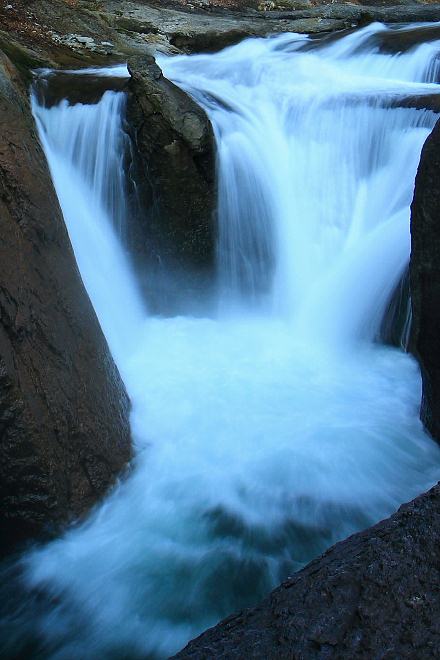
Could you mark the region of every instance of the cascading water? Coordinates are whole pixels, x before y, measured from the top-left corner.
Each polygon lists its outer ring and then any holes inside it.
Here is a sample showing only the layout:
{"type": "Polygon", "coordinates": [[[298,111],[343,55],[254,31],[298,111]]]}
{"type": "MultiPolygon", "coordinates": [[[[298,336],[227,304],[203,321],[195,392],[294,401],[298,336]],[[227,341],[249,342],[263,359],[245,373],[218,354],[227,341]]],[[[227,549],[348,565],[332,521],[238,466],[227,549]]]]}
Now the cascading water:
{"type": "Polygon", "coordinates": [[[434,113],[410,107],[409,98],[437,92],[434,61],[440,43],[423,44],[406,53],[393,56],[380,52],[373,38],[390,30],[377,24],[327,45],[293,34],[248,41],[215,55],[160,59],[166,75],[186,89],[208,110],[216,131],[219,159],[219,312],[215,318],[147,318],[113,226],[104,181],[108,164],[120,162],[122,96],[108,93],[97,106],[33,107],[81,272],[133,402],[132,427],[138,450],[134,472],[83,525],[22,559],[22,587],[30,593],[28,608],[23,605],[7,619],[10,647],[17,651],[27,638],[44,658],[164,657],[218,619],[257,600],[288,575],[337,540],[385,516],[440,478],[440,450],[424,433],[418,418],[420,380],[417,366],[407,354],[373,343],[386,305],[409,259],[409,207],[420,149],[436,118],[434,113]],[[106,165],[101,167],[103,150],[97,127],[105,132],[106,165]]]}
{"type": "MultiPolygon", "coordinates": [[[[144,307],[130,271],[129,260],[124,251],[122,240],[125,234],[126,207],[123,162],[125,143],[122,122],[125,105],[125,94],[107,91],[97,105],[76,104],[70,107],[66,100],[49,109],[39,105],[35,94],[32,99],[33,110],[54,183],[66,222],[80,272],[113,354],[122,370],[124,362],[123,356],[131,353],[131,347],[136,341],[136,334],[145,316],[144,307]]],[[[110,68],[112,75],[128,75],[126,67],[110,68]]],[[[108,75],[107,69],[103,69],[103,75],[108,75]]]]}
{"type": "Polygon", "coordinates": [[[381,53],[372,39],[389,30],[377,23],[327,46],[311,49],[310,38],[289,34],[266,40],[247,41],[216,56],[161,58],[160,63],[166,75],[190,92],[209,114],[215,127],[219,151],[220,218],[219,253],[220,283],[227,306],[231,303],[231,294],[249,301],[248,291],[263,295],[263,305],[291,316],[294,336],[342,342],[375,335],[385,307],[409,259],[409,208],[421,146],[435,123],[434,113],[405,107],[408,97],[436,92],[436,73],[432,63],[438,53],[438,44],[424,44],[410,53],[396,57],[381,53]]]}

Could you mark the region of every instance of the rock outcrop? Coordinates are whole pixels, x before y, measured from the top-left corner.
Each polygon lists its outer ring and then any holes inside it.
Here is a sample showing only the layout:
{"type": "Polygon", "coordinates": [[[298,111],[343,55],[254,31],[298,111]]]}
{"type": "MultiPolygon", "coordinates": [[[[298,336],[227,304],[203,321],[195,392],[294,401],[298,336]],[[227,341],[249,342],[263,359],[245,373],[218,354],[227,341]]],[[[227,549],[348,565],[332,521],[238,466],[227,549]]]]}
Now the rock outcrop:
{"type": "Polygon", "coordinates": [[[6,56],[1,53],[0,65],[0,435],[0,552],[7,552],[22,542],[57,529],[63,524],[83,514],[104,492],[130,458],[131,449],[128,421],[129,402],[79,275],[45,159],[39,144],[27,98],[16,70],[6,56]]]}
{"type": "Polygon", "coordinates": [[[252,6],[260,7],[263,3],[245,2],[230,3],[223,0],[217,3],[205,2],[191,8],[180,1],[169,3],[170,7],[161,2],[140,3],[133,0],[104,0],[102,7],[107,23],[113,27],[123,41],[132,48],[149,48],[153,54],[155,49],[170,52],[182,51],[187,52],[214,51],[234,44],[246,37],[259,36],[282,32],[315,33],[331,32],[363,25],[373,21],[382,21],[394,23],[409,21],[438,21],[440,6],[436,4],[417,4],[383,7],[372,4],[328,3],[308,7],[306,2],[288,3],[278,12],[276,3],[267,3],[268,11],[256,11],[252,6]],[[231,4],[235,4],[236,11],[230,11],[231,4]],[[219,8],[222,3],[226,9],[219,8]]]}
{"type": "Polygon", "coordinates": [[[130,59],[129,68],[131,75],[127,113],[128,126],[135,144],[135,176],[139,198],[139,216],[144,245],[138,252],[141,259],[146,258],[146,276],[142,279],[151,305],[160,312],[179,311],[179,302],[182,298],[203,299],[209,287],[213,272],[215,237],[215,147],[211,124],[202,109],[186,94],[162,75],[162,71],[151,57],[130,59]]]}
{"type": "Polygon", "coordinates": [[[412,241],[411,264],[411,290],[413,313],[411,347],[419,362],[422,370],[423,388],[421,411],[421,418],[426,427],[436,439],[440,441],[440,261],[440,120],[424,145],[416,180],[415,192],[411,212],[411,235],[412,241]]]}
{"type": "Polygon", "coordinates": [[[0,47],[25,69],[36,65],[77,67],[90,62],[101,64],[124,61],[137,54],[214,51],[236,43],[245,37],[285,32],[314,33],[319,34],[361,26],[373,21],[396,23],[423,21],[439,21],[440,4],[413,0],[400,0],[391,6],[385,6],[385,0],[369,0],[365,3],[341,2],[325,2],[318,4],[305,0],[147,0],[15,0],[0,7],[0,47]]]}
{"type": "Polygon", "coordinates": [[[284,583],[257,607],[232,616],[201,635],[174,657],[180,659],[207,660],[213,658],[303,659],[402,658],[436,658],[440,642],[439,612],[440,608],[440,484],[402,508],[389,519],[336,545],[284,583]]]}

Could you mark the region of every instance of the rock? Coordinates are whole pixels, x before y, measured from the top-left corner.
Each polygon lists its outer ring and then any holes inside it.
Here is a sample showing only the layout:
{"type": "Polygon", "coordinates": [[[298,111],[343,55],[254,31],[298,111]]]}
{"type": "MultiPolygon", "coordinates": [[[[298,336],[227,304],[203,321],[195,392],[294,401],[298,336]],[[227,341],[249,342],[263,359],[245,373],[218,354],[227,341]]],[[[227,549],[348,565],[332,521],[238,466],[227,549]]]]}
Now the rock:
{"type": "Polygon", "coordinates": [[[79,275],[43,153],[38,141],[26,94],[16,71],[8,59],[1,53],[0,61],[0,465],[0,553],[6,553],[24,541],[46,535],[85,513],[103,494],[130,458],[131,452],[128,418],[129,402],[79,275]]]}
{"type": "Polygon", "coordinates": [[[104,93],[108,91],[125,91],[128,83],[128,79],[117,76],[96,76],[89,73],[84,75],[67,73],[62,70],[56,71],[52,71],[50,75],[47,74],[47,69],[43,69],[40,76],[37,71],[34,76],[34,92],[36,92],[40,102],[46,107],[51,107],[58,104],[61,100],[66,99],[71,106],[78,103],[89,104],[98,103],[101,99],[104,93]]]}
{"type": "Polygon", "coordinates": [[[409,273],[409,268],[407,268],[393,292],[384,315],[378,335],[378,340],[383,343],[407,350],[409,342],[409,338],[411,322],[411,311],[409,273]]]}
{"type": "Polygon", "coordinates": [[[260,11],[291,10],[306,9],[312,7],[310,0],[278,0],[275,2],[264,2],[259,5],[258,8],[260,11]]]}
{"type": "Polygon", "coordinates": [[[259,11],[271,11],[276,9],[276,3],[270,0],[264,0],[264,2],[259,3],[258,7],[257,7],[259,11]]]}
{"type": "Polygon", "coordinates": [[[93,38],[84,36],[73,35],[78,43],[90,46],[95,44],[95,42],[93,38]]]}
{"type": "Polygon", "coordinates": [[[183,297],[203,299],[213,275],[215,234],[215,150],[212,128],[203,110],[185,93],[165,78],[153,58],[142,57],[129,60],[130,79],[127,117],[132,137],[136,145],[137,163],[135,176],[139,195],[140,218],[142,223],[143,247],[138,254],[145,260],[147,273],[143,279],[151,306],[163,312],[177,311],[183,297]]]}
{"type": "Polygon", "coordinates": [[[280,32],[323,33],[352,28],[373,21],[397,23],[421,21],[438,21],[440,5],[436,3],[423,3],[410,0],[396,0],[391,7],[382,6],[382,0],[372,0],[365,4],[332,2],[316,5],[310,0],[220,0],[189,2],[185,0],[151,0],[147,3],[134,0],[101,0],[95,3],[84,0],[39,0],[30,4],[24,0],[17,0],[12,11],[0,10],[0,49],[11,43],[29,51],[33,59],[43,60],[46,66],[79,66],[92,63],[96,65],[123,61],[137,54],[155,54],[156,50],[170,53],[177,52],[214,51],[233,44],[248,36],[263,36],[280,32]],[[74,35],[94,40],[80,44],[74,35]],[[113,44],[110,48],[103,41],[113,44]],[[263,10],[258,12],[258,4],[263,10]]]}
{"type": "Polygon", "coordinates": [[[440,441],[440,251],[440,123],[439,121],[424,146],[416,179],[415,193],[411,209],[411,230],[412,246],[410,272],[411,276],[411,289],[413,316],[411,347],[421,365],[423,384],[423,392],[421,410],[421,418],[426,427],[435,438],[440,441]]]}
{"type": "Polygon", "coordinates": [[[417,46],[422,43],[432,42],[440,39],[440,25],[436,23],[431,26],[416,27],[412,26],[405,30],[393,31],[384,31],[376,35],[376,42],[382,52],[391,53],[400,53],[405,52],[417,46]]]}
{"type": "Polygon", "coordinates": [[[204,633],[174,657],[182,660],[187,658],[192,660],[258,658],[282,660],[303,659],[312,660],[365,658],[436,658],[440,644],[440,557],[438,549],[440,542],[440,484],[402,508],[389,519],[336,545],[276,589],[258,606],[230,617],[204,633]]]}

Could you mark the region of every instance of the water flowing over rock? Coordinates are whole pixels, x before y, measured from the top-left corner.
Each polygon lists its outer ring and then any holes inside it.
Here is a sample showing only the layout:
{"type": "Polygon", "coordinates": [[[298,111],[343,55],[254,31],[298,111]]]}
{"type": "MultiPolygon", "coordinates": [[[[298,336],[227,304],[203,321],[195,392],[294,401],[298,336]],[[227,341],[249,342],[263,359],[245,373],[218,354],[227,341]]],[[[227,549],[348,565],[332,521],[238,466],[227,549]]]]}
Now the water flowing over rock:
{"type": "Polygon", "coordinates": [[[420,150],[437,118],[432,111],[398,105],[412,93],[435,95],[437,41],[402,52],[394,59],[380,49],[381,42],[395,43],[414,36],[411,30],[395,30],[376,23],[342,38],[317,42],[309,37],[288,34],[264,40],[249,40],[216,56],[201,55],[158,58],[165,74],[191,94],[207,112],[215,129],[219,159],[219,203],[218,278],[224,299],[260,303],[262,308],[278,309],[291,316],[293,334],[311,340],[343,344],[376,335],[388,304],[409,260],[409,208],[420,150]]]}
{"type": "MultiPolygon", "coordinates": [[[[436,613],[438,519],[437,488],[379,526],[336,547],[293,578],[288,578],[334,543],[396,511],[399,505],[439,481],[440,447],[424,431],[418,416],[421,377],[413,357],[376,341],[387,307],[393,324],[409,255],[409,209],[420,150],[436,119],[427,100],[436,94],[438,46],[406,29],[371,24],[359,32],[321,39],[293,34],[248,41],[222,53],[158,59],[163,71],[202,105],[214,124],[218,150],[219,200],[215,303],[195,315],[191,300],[183,300],[185,289],[199,298],[198,281],[206,272],[201,255],[213,263],[213,249],[196,251],[193,218],[183,231],[158,212],[163,186],[186,198],[168,179],[188,161],[195,169],[201,162],[212,168],[210,129],[203,114],[145,58],[132,61],[134,122],[145,143],[135,171],[126,169],[125,83],[99,94],[99,102],[74,105],[32,97],[34,115],[82,277],[133,403],[131,418],[137,453],[135,470],[86,521],[52,542],[25,553],[6,575],[12,579],[0,593],[0,618],[8,657],[85,657],[165,658],[231,612],[263,604],[219,626],[193,645],[195,657],[293,657],[341,657],[415,654],[417,658],[438,645],[429,607],[436,613]],[[146,310],[124,240],[130,204],[123,193],[138,187],[139,209],[146,207],[140,250],[157,265],[157,279],[143,278],[159,298],[146,310]],[[400,38],[415,47],[395,48],[400,38]],[[266,597],[283,580],[285,586],[266,597]],[[155,154],[156,143],[167,155],[155,154]]],[[[194,184],[185,174],[180,187],[194,184]]]]}
{"type": "Polygon", "coordinates": [[[420,21],[439,21],[440,5],[432,2],[407,2],[403,0],[390,7],[382,6],[376,1],[372,4],[331,2],[313,6],[306,0],[288,0],[261,2],[253,0],[195,0],[191,2],[184,0],[101,0],[97,1],[85,0],[40,0],[32,2],[16,0],[7,8],[0,5],[0,48],[17,58],[24,71],[39,66],[80,66],[86,63],[105,64],[124,61],[137,54],[213,51],[235,44],[245,37],[290,32],[323,34],[364,25],[373,21],[396,23],[420,21]]]}
{"type": "MultiPolygon", "coordinates": [[[[179,659],[238,658],[361,658],[384,657],[435,657],[440,643],[438,620],[440,609],[440,566],[438,558],[438,545],[440,541],[440,483],[427,493],[399,509],[398,513],[377,525],[338,544],[285,582],[257,607],[235,614],[200,636],[174,657],[179,659]]],[[[440,299],[440,192],[438,174],[440,170],[440,120],[426,141],[422,151],[411,211],[411,291],[413,314],[411,343],[421,365],[423,378],[422,419],[435,438],[440,439],[440,360],[437,348],[440,331],[439,303],[440,299]]]]}
{"type": "Polygon", "coordinates": [[[440,250],[440,121],[436,126],[424,146],[417,175],[414,199],[412,205],[411,228],[412,245],[411,260],[411,290],[413,310],[413,328],[411,345],[421,365],[423,381],[423,394],[421,410],[421,418],[427,428],[436,439],[440,440],[440,250]]]}
{"type": "Polygon", "coordinates": [[[26,95],[16,71],[8,59],[2,54],[0,64],[0,114],[1,118],[0,155],[0,433],[0,480],[1,484],[0,523],[1,551],[7,551],[17,543],[53,529],[84,513],[103,494],[130,457],[130,435],[128,425],[128,398],[80,279],[43,153],[39,144],[26,95]]]}

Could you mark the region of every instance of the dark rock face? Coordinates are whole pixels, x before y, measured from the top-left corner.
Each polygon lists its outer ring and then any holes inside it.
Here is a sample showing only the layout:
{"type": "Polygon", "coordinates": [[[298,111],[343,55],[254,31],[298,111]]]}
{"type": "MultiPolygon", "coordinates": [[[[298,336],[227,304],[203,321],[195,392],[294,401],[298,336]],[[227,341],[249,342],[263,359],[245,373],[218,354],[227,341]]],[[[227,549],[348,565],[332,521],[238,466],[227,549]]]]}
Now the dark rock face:
{"type": "Polygon", "coordinates": [[[416,180],[415,192],[411,210],[411,231],[412,241],[411,264],[411,289],[413,312],[411,347],[421,366],[423,382],[423,392],[421,410],[421,418],[426,427],[434,437],[440,441],[440,261],[440,120],[424,145],[416,180]]]}
{"type": "Polygon", "coordinates": [[[206,115],[190,97],[163,76],[153,58],[144,57],[128,62],[131,76],[127,114],[128,124],[136,149],[135,175],[139,199],[139,217],[142,225],[143,245],[138,256],[146,261],[144,284],[151,305],[160,311],[178,311],[182,297],[203,298],[212,279],[214,262],[215,230],[215,150],[212,128],[206,115]]]}
{"type": "Polygon", "coordinates": [[[440,641],[439,612],[440,608],[440,486],[438,485],[401,509],[389,519],[336,545],[284,583],[257,607],[230,617],[189,644],[176,658],[271,658],[275,659],[320,658],[437,658],[440,641]]]}
{"type": "Polygon", "coordinates": [[[128,423],[128,399],[81,281],[42,150],[39,145],[25,92],[10,61],[1,53],[0,63],[0,427],[0,552],[7,552],[24,540],[39,536],[84,513],[104,492],[130,457],[130,439],[128,423]]]}

